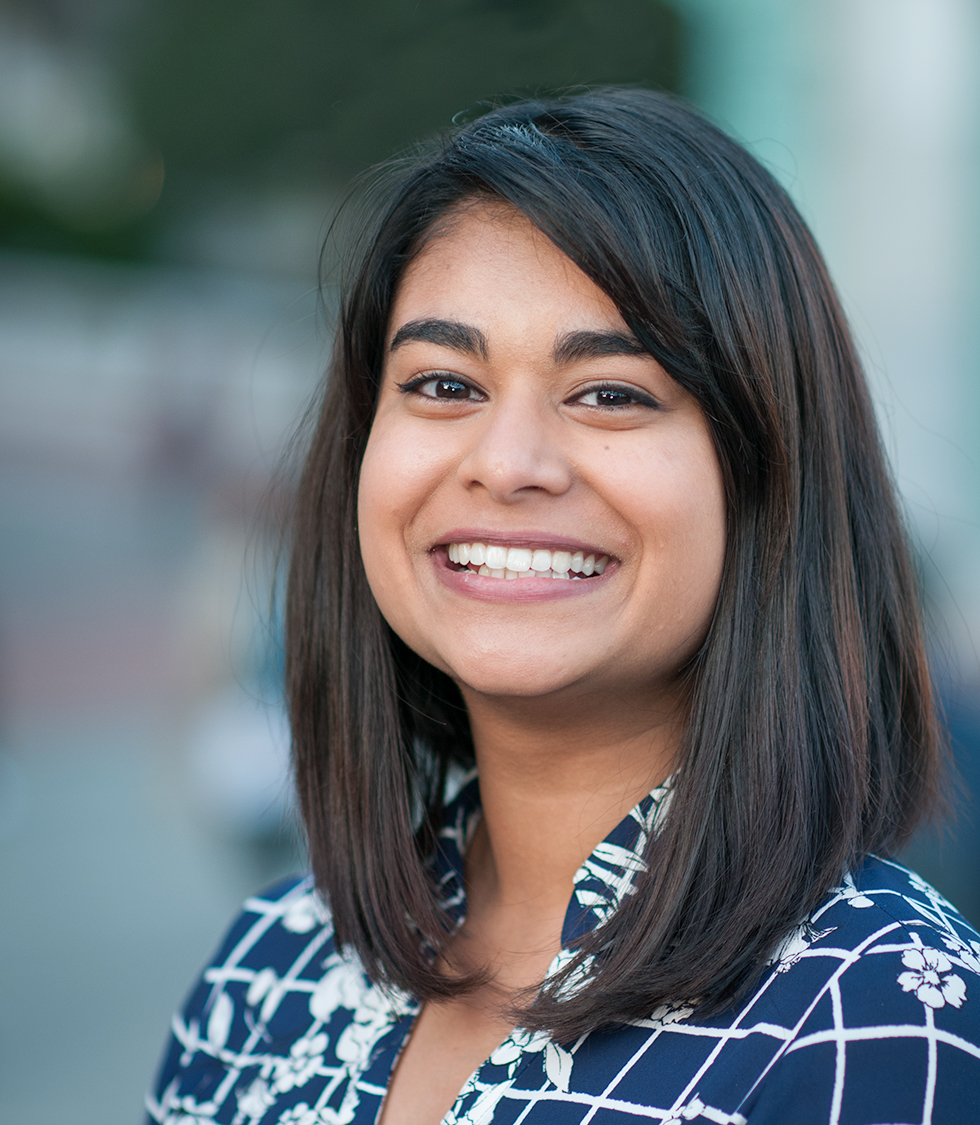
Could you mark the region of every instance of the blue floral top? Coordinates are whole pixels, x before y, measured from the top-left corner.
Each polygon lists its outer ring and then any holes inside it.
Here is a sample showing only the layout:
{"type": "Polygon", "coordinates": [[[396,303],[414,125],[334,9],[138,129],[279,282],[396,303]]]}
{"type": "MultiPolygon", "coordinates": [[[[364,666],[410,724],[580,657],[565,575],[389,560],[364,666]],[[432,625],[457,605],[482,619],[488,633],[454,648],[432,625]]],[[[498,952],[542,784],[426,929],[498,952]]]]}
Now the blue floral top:
{"type": "MultiPolygon", "coordinates": [[[[640,1122],[775,1125],[963,1125],[980,1122],[980,936],[933,888],[899,864],[872,857],[830,895],[812,917],[784,940],[752,995],[720,1017],[700,1018],[685,1006],[659,1007],[648,1018],[560,1045],[543,1033],[513,1032],[470,1077],[444,1120],[446,1125],[621,1125],[640,1122]]],[[[178,1015],[154,1093],[148,1099],[148,1122],[187,1125],[373,1125],[394,1066],[420,1006],[412,996],[371,984],[357,960],[335,947],[328,915],[308,878],[289,881],[249,901],[178,1015]]],[[[563,948],[550,967],[549,977],[568,962],[570,939],[603,921],[632,890],[644,847],[669,794],[663,787],[648,795],[594,851],[577,874],[563,932],[563,948]]],[[[442,901],[458,921],[464,916],[463,855],[480,811],[475,781],[450,806],[438,858],[442,901]]]]}

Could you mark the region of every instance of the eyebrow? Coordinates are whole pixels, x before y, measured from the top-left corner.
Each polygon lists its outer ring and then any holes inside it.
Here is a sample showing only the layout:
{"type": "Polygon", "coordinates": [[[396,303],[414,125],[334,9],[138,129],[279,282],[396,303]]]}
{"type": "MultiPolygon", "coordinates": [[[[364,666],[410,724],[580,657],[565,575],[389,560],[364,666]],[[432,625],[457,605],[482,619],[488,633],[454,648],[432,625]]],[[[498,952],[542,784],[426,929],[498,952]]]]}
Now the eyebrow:
{"type": "MultiPolygon", "coordinates": [[[[395,333],[389,351],[411,342],[433,343],[462,353],[487,358],[488,344],[484,334],[476,327],[459,322],[432,318],[405,322],[395,333]]],[[[615,355],[649,355],[648,351],[632,334],[614,331],[581,330],[563,335],[557,342],[553,351],[553,359],[557,366],[579,361],[615,355]]]]}
{"type": "Polygon", "coordinates": [[[389,351],[393,351],[397,348],[409,342],[424,342],[443,346],[459,352],[486,358],[488,351],[486,338],[478,328],[457,322],[431,318],[411,321],[404,324],[395,332],[389,351]]]}
{"type": "Polygon", "coordinates": [[[556,344],[553,353],[554,363],[561,365],[583,360],[615,355],[649,355],[648,351],[632,334],[621,332],[577,331],[561,337],[556,344]]]}

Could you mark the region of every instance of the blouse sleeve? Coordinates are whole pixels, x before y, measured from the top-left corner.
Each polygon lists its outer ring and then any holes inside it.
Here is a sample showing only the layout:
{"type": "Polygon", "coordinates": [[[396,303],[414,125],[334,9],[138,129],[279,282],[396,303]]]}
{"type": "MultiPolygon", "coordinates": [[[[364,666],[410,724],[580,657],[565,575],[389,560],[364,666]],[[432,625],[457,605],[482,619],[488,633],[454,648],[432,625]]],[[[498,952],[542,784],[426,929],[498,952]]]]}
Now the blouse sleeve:
{"type": "Polygon", "coordinates": [[[262,908],[274,907],[303,881],[293,877],[249,901],[227,931],[223,939],[192,987],[183,1006],[174,1017],[156,1078],[146,1100],[145,1125],[155,1125],[171,1118],[175,1109],[186,1113],[188,1120],[193,1119],[189,1109],[208,1103],[227,1077],[228,1068],[222,1060],[222,1050],[196,1050],[203,1039],[217,1048],[228,1037],[228,1029],[221,1026],[226,1015],[220,1001],[213,1003],[217,978],[237,959],[236,952],[263,924],[262,908]]]}
{"type": "Polygon", "coordinates": [[[760,1085],[758,1099],[745,1116],[749,1125],[874,1125],[885,1122],[926,1122],[930,1125],[977,1125],[980,1121],[980,1059],[938,1034],[935,1038],[906,1036],[896,1027],[893,1036],[883,1035],[839,1045],[834,1042],[809,1045],[785,1054],[760,1085]]]}
{"type": "Polygon", "coordinates": [[[893,930],[840,967],[799,1027],[742,1105],[742,1113],[750,1125],[870,1125],[919,1122],[930,1125],[980,1125],[980,947],[950,930],[944,941],[928,929],[893,930]]]}

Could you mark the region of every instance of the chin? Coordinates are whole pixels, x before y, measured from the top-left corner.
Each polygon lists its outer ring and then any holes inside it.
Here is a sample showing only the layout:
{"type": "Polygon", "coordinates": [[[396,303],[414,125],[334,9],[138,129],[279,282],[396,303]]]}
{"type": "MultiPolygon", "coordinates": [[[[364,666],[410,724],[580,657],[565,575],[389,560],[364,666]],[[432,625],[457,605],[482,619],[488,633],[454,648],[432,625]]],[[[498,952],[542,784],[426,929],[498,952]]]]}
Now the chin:
{"type": "Polygon", "coordinates": [[[566,666],[559,667],[535,664],[524,657],[483,662],[477,667],[456,667],[449,673],[461,687],[486,696],[531,698],[548,695],[568,687],[579,678],[566,666]]]}

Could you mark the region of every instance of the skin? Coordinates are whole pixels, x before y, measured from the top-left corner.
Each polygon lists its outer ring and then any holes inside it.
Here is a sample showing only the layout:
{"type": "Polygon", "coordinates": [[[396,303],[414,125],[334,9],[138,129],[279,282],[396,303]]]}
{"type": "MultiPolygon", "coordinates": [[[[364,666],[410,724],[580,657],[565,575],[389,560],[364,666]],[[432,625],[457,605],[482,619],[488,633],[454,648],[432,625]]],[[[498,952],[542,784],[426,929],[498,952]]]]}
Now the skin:
{"type": "Polygon", "coordinates": [[[382,1112],[382,1125],[437,1125],[465,1081],[512,1029],[502,1010],[518,990],[539,984],[556,952],[576,869],[631,807],[669,774],[685,716],[681,670],[701,645],[710,623],[721,580],[726,538],[725,487],[708,425],[696,401],[648,354],[640,353],[613,301],[519,213],[502,205],[473,204],[451,215],[407,269],[391,313],[382,388],[359,482],[359,529],[366,574],[384,617],[408,645],[455,680],[469,709],[484,813],[466,857],[467,917],[442,966],[449,972],[488,966],[489,984],[451,1002],[425,1005],[396,1068],[382,1112]],[[479,539],[556,549],[572,541],[611,556],[602,578],[500,580],[461,573],[447,561],[447,544],[479,539]]]}

